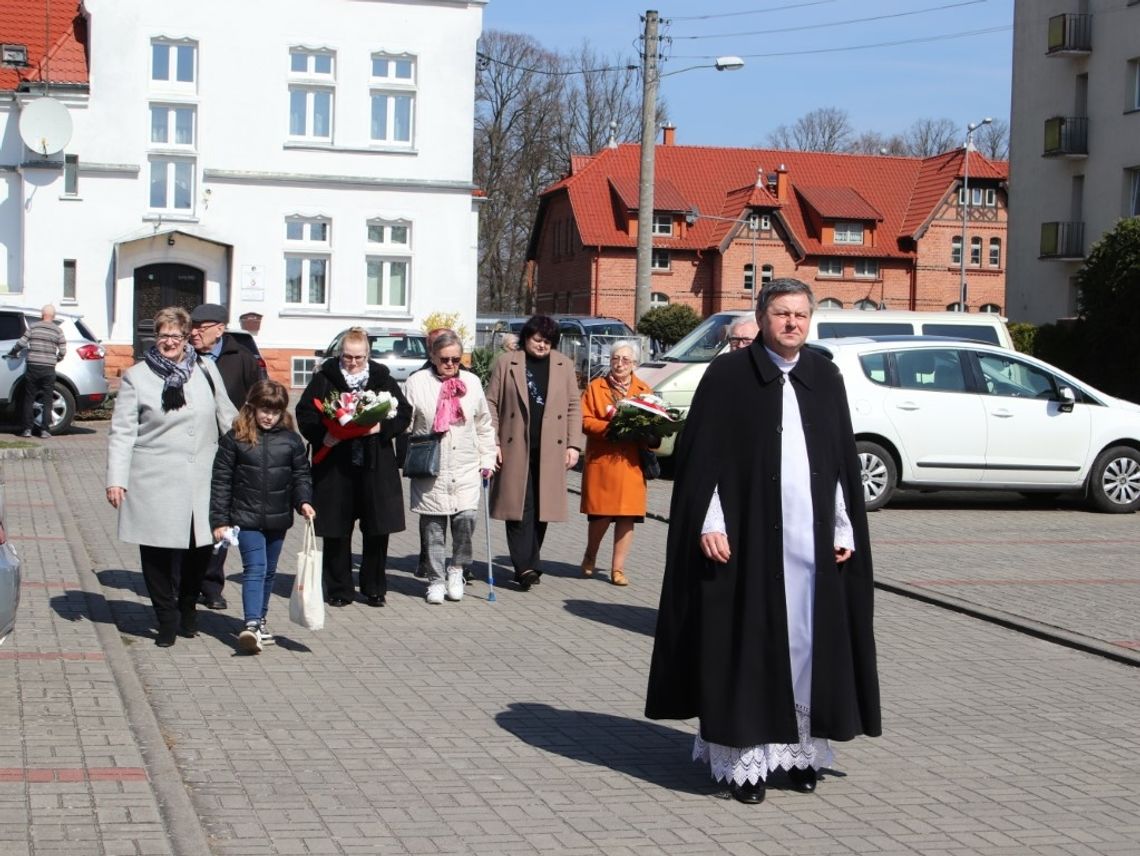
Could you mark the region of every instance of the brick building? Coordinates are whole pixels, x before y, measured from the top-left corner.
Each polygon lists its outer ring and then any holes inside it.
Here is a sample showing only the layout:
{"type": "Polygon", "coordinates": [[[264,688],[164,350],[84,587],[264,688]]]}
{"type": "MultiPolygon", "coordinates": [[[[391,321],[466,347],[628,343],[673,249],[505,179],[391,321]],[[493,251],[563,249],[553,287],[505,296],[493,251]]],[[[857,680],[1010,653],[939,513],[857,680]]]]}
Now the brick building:
{"type": "MultiPolygon", "coordinates": [[[[688,303],[700,314],[751,306],[755,287],[772,278],[793,276],[811,284],[822,304],[833,307],[941,310],[958,308],[962,251],[962,148],[926,159],[791,151],[674,146],[672,129],[656,152],[652,290],[652,304],[688,303]]],[[[528,251],[538,311],[609,315],[633,322],[637,230],[639,146],[631,144],[609,147],[592,156],[574,156],[569,174],[543,191],[528,251]]],[[[1007,163],[969,152],[970,203],[967,242],[968,310],[1003,312],[1005,307],[1007,163]]]]}

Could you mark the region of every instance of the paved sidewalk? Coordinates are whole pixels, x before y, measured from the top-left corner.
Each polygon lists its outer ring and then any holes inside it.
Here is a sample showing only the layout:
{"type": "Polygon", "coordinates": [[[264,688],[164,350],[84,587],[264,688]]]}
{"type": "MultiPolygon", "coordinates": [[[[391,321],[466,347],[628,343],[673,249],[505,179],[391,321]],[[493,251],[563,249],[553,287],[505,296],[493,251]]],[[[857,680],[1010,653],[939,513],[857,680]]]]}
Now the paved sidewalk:
{"type": "MultiPolygon", "coordinates": [[[[419,546],[413,529],[392,538],[389,607],[331,609],[327,629],[316,634],[288,625],[286,600],[300,531],[291,533],[270,618],[283,643],[255,658],[235,655],[240,595],[237,583],[228,585],[229,611],[202,615],[202,636],[158,650],[134,548],[118,543],[103,492],[105,424],[94,433],[52,439],[52,460],[4,460],[10,533],[26,557],[26,586],[18,630],[0,652],[0,854],[140,854],[667,853],[860,854],[1131,854],[1140,850],[1140,685],[1134,668],[883,592],[877,602],[885,736],[838,745],[836,766],[813,797],[777,790],[758,808],[737,805],[689,758],[693,723],[649,723],[641,715],[667,526],[651,518],[638,528],[628,590],[576,578],[586,531],[583,517],[550,528],[544,582],[525,594],[504,585],[492,606],[480,581],[460,603],[428,607],[412,571],[419,546]]],[[[973,592],[979,567],[995,569],[1006,584],[986,584],[984,597],[1044,620],[1057,615],[1086,634],[1124,642],[1140,639],[1132,614],[1135,518],[966,504],[925,505],[923,501],[873,515],[878,572],[917,584],[973,592]],[[1114,567],[1082,568],[1078,556],[1114,567]]],[[[501,524],[494,524],[492,542],[500,583],[508,578],[501,524]]],[[[475,556],[486,555],[481,525],[475,556]]]]}

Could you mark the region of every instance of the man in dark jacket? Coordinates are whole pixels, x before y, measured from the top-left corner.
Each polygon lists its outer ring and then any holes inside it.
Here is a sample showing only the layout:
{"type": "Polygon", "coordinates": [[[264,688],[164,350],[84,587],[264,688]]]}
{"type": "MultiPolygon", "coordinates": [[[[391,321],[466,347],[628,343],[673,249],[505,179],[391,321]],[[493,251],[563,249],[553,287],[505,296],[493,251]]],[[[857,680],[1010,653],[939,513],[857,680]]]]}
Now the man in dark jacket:
{"type": "Polygon", "coordinates": [[[44,438],[51,437],[52,407],[57,364],[66,355],[66,340],[59,326],[54,321],[56,313],[54,306],[48,305],[43,307],[40,321],[32,323],[24,334],[13,346],[7,357],[13,358],[26,348],[28,352],[25,370],[21,437],[31,437],[34,429],[44,438]],[[41,405],[41,425],[38,429],[34,424],[34,408],[37,400],[41,405]]]}
{"type": "MultiPolygon", "coordinates": [[[[260,368],[254,355],[238,344],[232,337],[225,335],[225,329],[228,319],[228,310],[223,305],[206,303],[198,306],[191,313],[191,329],[190,342],[201,358],[213,360],[222,378],[226,393],[235,407],[240,410],[252,386],[260,380],[260,368]]],[[[212,609],[225,609],[227,605],[223,595],[227,549],[221,549],[214,554],[203,578],[200,602],[212,609]]]]}
{"type": "Polygon", "coordinates": [[[815,303],[809,286],[795,279],[778,279],[764,286],[756,308],[761,337],[748,347],[720,356],[710,364],[696,392],[678,452],[663,584],[645,714],[653,719],[701,717],[693,757],[709,761],[714,777],[728,782],[734,798],[753,805],[763,800],[768,773],[783,768],[796,791],[815,791],[817,770],[831,763],[831,741],[881,733],[873,618],[872,561],[857,453],[842,377],[822,354],[803,348],[815,303]]]}

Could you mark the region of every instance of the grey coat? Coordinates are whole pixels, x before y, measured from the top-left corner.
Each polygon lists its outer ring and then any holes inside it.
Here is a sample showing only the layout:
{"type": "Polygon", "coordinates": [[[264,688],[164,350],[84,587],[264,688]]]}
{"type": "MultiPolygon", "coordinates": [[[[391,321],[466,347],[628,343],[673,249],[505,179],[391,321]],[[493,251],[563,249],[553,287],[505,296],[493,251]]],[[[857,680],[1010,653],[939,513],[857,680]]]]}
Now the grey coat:
{"type": "Polygon", "coordinates": [[[212,470],[219,436],[230,428],[237,414],[228,397],[220,375],[210,360],[201,360],[184,388],[186,406],[164,413],[161,408],[162,380],[142,361],[124,373],[112,416],[109,438],[107,485],[125,488],[127,494],[119,511],[119,539],[127,543],[175,549],[189,548],[192,521],[195,544],[202,547],[213,542],[208,517],[212,470]],[[202,371],[208,372],[218,393],[215,397],[202,371]]]}

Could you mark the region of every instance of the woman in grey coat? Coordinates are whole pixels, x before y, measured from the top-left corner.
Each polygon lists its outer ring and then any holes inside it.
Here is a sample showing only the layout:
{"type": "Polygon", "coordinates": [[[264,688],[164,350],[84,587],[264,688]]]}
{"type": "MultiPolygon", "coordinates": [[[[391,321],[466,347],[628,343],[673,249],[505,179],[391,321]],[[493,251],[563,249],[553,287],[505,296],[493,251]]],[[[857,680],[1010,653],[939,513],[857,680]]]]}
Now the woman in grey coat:
{"type": "Polygon", "coordinates": [[[213,362],[200,359],[188,342],[191,324],[187,311],[173,306],[159,311],[153,320],[157,339],[140,362],[123,374],[110,428],[106,498],[119,512],[119,539],[139,545],[143,576],[156,614],[158,626],[157,646],[172,647],[177,633],[189,638],[196,635],[196,599],[211,552],[209,506],[212,469],[219,436],[231,427],[236,414],[213,362]]]}

